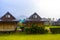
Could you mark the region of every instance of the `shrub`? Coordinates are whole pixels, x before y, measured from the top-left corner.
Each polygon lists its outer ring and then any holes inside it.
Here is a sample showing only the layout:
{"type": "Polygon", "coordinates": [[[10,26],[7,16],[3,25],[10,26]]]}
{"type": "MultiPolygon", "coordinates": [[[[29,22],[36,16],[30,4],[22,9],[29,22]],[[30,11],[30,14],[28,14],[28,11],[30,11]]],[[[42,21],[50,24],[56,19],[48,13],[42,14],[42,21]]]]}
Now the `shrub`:
{"type": "Polygon", "coordinates": [[[60,28],[50,28],[50,30],[53,34],[60,33],[60,28]]]}
{"type": "Polygon", "coordinates": [[[42,27],[39,27],[35,25],[33,25],[29,28],[25,28],[25,32],[31,34],[37,34],[38,33],[43,34],[49,32],[42,27]]]}
{"type": "Polygon", "coordinates": [[[30,30],[31,32],[30,28],[25,28],[25,32],[28,34],[30,34],[30,30]]]}
{"type": "Polygon", "coordinates": [[[22,32],[24,32],[24,26],[21,26],[20,29],[22,29],[22,32]]]}

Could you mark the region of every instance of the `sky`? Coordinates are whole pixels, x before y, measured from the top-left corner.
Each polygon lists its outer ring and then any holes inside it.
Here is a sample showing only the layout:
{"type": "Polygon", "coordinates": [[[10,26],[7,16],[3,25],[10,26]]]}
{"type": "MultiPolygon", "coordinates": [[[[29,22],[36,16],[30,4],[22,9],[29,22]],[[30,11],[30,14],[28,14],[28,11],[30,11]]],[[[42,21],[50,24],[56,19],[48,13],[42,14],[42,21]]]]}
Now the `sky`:
{"type": "Polygon", "coordinates": [[[4,15],[6,12],[10,12],[11,14],[17,18],[22,15],[28,17],[34,13],[35,12],[41,16],[43,18],[53,18],[57,19],[60,18],[60,0],[0,0],[0,16],[4,15]]]}

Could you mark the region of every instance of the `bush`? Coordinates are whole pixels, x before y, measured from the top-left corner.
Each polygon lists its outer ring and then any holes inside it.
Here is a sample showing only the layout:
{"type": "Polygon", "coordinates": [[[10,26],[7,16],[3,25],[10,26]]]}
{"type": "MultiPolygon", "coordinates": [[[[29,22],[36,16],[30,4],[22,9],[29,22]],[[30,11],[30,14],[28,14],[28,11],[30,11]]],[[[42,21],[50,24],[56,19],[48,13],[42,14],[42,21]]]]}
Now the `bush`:
{"type": "Polygon", "coordinates": [[[30,34],[30,30],[31,32],[30,28],[25,28],[25,32],[28,34],[30,34]]]}
{"type": "Polygon", "coordinates": [[[24,32],[24,26],[21,26],[20,29],[22,29],[22,32],[24,32]]]}
{"type": "Polygon", "coordinates": [[[31,34],[37,34],[38,33],[43,34],[49,32],[42,27],[38,27],[38,26],[33,25],[29,28],[25,28],[25,32],[31,34]]]}
{"type": "Polygon", "coordinates": [[[50,28],[50,31],[54,34],[60,33],[60,28],[50,28]]]}

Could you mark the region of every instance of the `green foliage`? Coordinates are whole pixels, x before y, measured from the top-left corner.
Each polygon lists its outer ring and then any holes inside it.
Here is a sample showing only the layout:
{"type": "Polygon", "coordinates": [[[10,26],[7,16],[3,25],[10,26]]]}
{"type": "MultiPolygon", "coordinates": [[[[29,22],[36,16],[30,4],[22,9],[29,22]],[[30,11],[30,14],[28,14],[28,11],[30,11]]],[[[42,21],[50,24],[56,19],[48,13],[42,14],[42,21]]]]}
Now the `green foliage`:
{"type": "Polygon", "coordinates": [[[35,25],[33,25],[29,28],[25,28],[25,32],[31,34],[37,34],[38,33],[43,34],[49,32],[42,27],[39,27],[35,25]]]}
{"type": "Polygon", "coordinates": [[[30,28],[25,28],[25,32],[28,34],[30,34],[30,30],[31,32],[30,28]]]}
{"type": "Polygon", "coordinates": [[[50,28],[50,31],[54,34],[60,33],[60,28],[50,28]]]}
{"type": "Polygon", "coordinates": [[[24,26],[21,26],[20,29],[22,29],[22,32],[24,32],[24,26]]]}

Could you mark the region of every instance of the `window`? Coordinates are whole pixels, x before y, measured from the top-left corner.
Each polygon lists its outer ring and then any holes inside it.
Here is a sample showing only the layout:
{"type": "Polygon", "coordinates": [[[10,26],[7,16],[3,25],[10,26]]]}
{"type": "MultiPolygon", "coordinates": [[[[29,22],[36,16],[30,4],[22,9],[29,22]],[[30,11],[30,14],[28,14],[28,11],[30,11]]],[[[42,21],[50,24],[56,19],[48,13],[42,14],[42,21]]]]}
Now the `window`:
{"type": "Polygon", "coordinates": [[[33,18],[37,18],[37,15],[34,15],[33,18]]]}
{"type": "Polygon", "coordinates": [[[6,15],[7,18],[10,18],[10,15],[6,15]]]}

